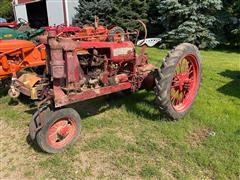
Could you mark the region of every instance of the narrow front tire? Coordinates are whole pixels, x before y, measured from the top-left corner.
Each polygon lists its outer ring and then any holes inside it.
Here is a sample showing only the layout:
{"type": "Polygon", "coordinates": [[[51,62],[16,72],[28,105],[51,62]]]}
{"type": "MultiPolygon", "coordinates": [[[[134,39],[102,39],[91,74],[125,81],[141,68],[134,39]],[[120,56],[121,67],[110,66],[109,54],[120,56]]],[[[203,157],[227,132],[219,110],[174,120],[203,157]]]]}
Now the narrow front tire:
{"type": "Polygon", "coordinates": [[[42,150],[48,153],[57,153],[62,151],[75,142],[80,134],[80,117],[79,115],[74,109],[70,108],[64,108],[66,109],[62,109],[52,112],[46,120],[41,130],[37,133],[36,138],[37,143],[42,150]]]}

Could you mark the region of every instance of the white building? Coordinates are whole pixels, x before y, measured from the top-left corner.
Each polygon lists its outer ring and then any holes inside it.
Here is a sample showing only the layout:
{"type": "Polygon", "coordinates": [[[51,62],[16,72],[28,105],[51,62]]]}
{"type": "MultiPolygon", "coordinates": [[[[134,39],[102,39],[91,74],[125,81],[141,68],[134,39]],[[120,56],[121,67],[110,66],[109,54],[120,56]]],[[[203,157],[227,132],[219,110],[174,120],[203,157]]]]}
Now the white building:
{"type": "Polygon", "coordinates": [[[78,4],[78,0],[13,0],[13,5],[15,16],[16,22],[20,18],[27,20],[30,24],[31,26],[36,27],[48,26],[64,24],[69,25],[71,25],[73,20],[74,16],[76,13],[75,6],[76,8],[78,4]]]}

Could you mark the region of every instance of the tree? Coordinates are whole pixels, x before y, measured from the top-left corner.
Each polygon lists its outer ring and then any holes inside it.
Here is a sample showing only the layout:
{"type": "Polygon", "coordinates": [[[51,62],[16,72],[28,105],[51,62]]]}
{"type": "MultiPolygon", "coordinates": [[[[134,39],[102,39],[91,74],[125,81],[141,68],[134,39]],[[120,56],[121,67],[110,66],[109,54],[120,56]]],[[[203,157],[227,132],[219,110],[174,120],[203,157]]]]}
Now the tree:
{"type": "Polygon", "coordinates": [[[164,29],[164,28],[160,22],[159,20],[160,14],[159,14],[157,6],[159,5],[159,0],[148,0],[148,2],[147,2],[149,7],[148,10],[147,15],[148,13],[148,21],[147,25],[148,31],[149,36],[152,37],[158,36],[164,29]]]}
{"type": "Polygon", "coordinates": [[[0,3],[0,17],[6,18],[8,20],[12,20],[13,18],[13,11],[11,3],[11,0],[1,0],[0,3]]]}
{"type": "Polygon", "coordinates": [[[223,0],[223,7],[224,7],[218,14],[219,23],[217,31],[218,35],[221,39],[221,43],[224,44],[229,44],[232,46],[240,46],[240,0],[223,0]]]}
{"type": "Polygon", "coordinates": [[[79,0],[79,3],[77,7],[76,6],[77,13],[75,17],[75,21],[76,23],[80,23],[81,25],[88,24],[93,24],[95,19],[94,17],[96,16],[99,17],[100,22],[101,22],[105,24],[110,24],[111,22],[111,16],[113,12],[113,0],[79,0]]]}
{"type": "Polygon", "coordinates": [[[120,26],[126,29],[128,28],[133,29],[137,27],[137,22],[133,21],[139,19],[145,21],[143,22],[147,22],[147,16],[148,6],[146,0],[130,0],[132,1],[124,0],[79,0],[79,4],[77,8],[76,6],[77,13],[75,17],[76,21],[82,25],[85,24],[93,24],[94,20],[94,16],[98,16],[100,20],[100,22],[102,22],[107,25],[112,24],[119,26],[120,26]]]}
{"type": "Polygon", "coordinates": [[[159,20],[161,24],[165,27],[165,32],[161,35],[165,43],[172,45],[175,45],[182,42],[189,42],[194,44],[202,48],[210,47],[212,48],[216,46],[219,42],[217,41],[216,36],[213,31],[215,24],[217,20],[215,16],[216,12],[222,8],[222,4],[221,0],[204,0],[200,1],[196,0],[159,0],[158,10],[160,15],[159,20]]]}
{"type": "Polygon", "coordinates": [[[126,0],[115,0],[114,3],[114,15],[112,21],[113,23],[125,28],[132,29],[137,29],[141,26],[140,25],[137,21],[134,20],[141,20],[146,23],[148,22],[147,18],[148,16],[147,11],[148,13],[148,4],[146,0],[130,0],[132,1],[126,0]]]}

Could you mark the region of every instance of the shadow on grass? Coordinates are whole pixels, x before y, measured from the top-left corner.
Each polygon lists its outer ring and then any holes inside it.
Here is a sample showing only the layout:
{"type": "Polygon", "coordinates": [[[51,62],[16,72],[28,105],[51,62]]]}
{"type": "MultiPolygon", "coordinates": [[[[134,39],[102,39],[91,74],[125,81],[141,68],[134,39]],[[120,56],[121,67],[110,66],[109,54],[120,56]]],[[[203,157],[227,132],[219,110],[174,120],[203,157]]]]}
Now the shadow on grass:
{"type": "Polygon", "coordinates": [[[4,97],[8,95],[8,88],[4,88],[6,87],[2,88],[1,86],[0,91],[0,98],[4,97]]]}
{"type": "Polygon", "coordinates": [[[71,105],[70,106],[78,111],[82,118],[85,118],[96,115],[108,110],[115,108],[119,108],[123,106],[125,106],[125,108],[127,112],[135,114],[149,120],[155,121],[157,120],[161,120],[166,117],[158,111],[155,114],[154,110],[158,107],[155,106],[154,99],[150,98],[153,94],[150,92],[143,91],[138,93],[132,94],[127,93],[123,92],[115,93],[107,96],[101,97],[91,100],[78,103],[71,105]],[[144,104],[147,108],[143,109],[138,106],[139,103],[144,103],[144,104]]]}
{"type": "Polygon", "coordinates": [[[26,138],[26,142],[27,142],[30,147],[31,145],[31,148],[33,148],[35,152],[40,153],[46,153],[44,152],[43,152],[39,146],[38,146],[36,142],[31,139],[30,135],[29,134],[26,138]]]}
{"type": "Polygon", "coordinates": [[[16,99],[11,98],[8,95],[8,93],[9,87],[3,87],[5,88],[0,88],[0,98],[7,97],[8,97],[11,99],[8,101],[8,105],[11,106],[15,106],[19,104],[20,103],[21,103],[28,106],[29,108],[33,108],[36,107],[35,102],[36,101],[31,100],[29,97],[22,94],[20,94],[20,96],[16,99]]]}
{"type": "Polygon", "coordinates": [[[223,72],[219,73],[220,75],[224,77],[230,78],[233,80],[227,84],[223,86],[218,89],[217,90],[222,93],[226,95],[229,95],[235,97],[240,98],[240,71],[236,71],[226,70],[223,72]]]}
{"type": "Polygon", "coordinates": [[[235,46],[237,47],[229,46],[219,46],[219,47],[212,49],[206,50],[209,51],[215,51],[227,53],[239,53],[239,47],[235,46]]]}
{"type": "Polygon", "coordinates": [[[239,129],[235,131],[235,134],[239,136],[240,136],[240,129],[239,129]]]}
{"type": "MultiPolygon", "coordinates": [[[[131,94],[127,94],[123,92],[121,92],[98,98],[86,101],[73,104],[68,106],[77,110],[83,120],[87,118],[104,112],[108,110],[110,110],[114,108],[119,108],[124,105],[126,109],[127,112],[133,113],[144,118],[148,120],[154,121],[158,121],[167,120],[167,118],[162,114],[158,111],[155,110],[155,105],[153,95],[153,93],[144,91],[139,93],[131,94]],[[144,109],[139,109],[138,104],[139,103],[143,103],[148,108],[144,109]]],[[[28,135],[26,139],[28,144],[37,152],[45,153],[38,147],[37,143],[32,141],[29,135],[28,135]]],[[[25,112],[30,114],[34,114],[37,109],[35,105],[35,108],[30,109],[25,111],[25,112]]],[[[26,103],[30,100],[27,100],[23,99],[22,103],[26,103]]]]}
{"type": "MultiPolygon", "coordinates": [[[[67,107],[73,108],[78,111],[82,119],[96,115],[104,112],[111,109],[118,108],[124,106],[126,107],[126,111],[137,115],[149,120],[155,121],[159,120],[159,121],[166,117],[158,111],[156,111],[156,107],[155,105],[154,98],[150,98],[154,96],[152,92],[149,92],[144,91],[137,93],[133,94],[129,94],[122,92],[117,93],[85,101],[72,104],[67,107]],[[139,108],[138,103],[142,103],[148,108],[139,108]]],[[[22,96],[19,100],[22,103],[28,105],[29,109],[25,111],[26,113],[30,114],[34,114],[37,110],[37,108],[34,102],[28,98],[22,96]]]]}

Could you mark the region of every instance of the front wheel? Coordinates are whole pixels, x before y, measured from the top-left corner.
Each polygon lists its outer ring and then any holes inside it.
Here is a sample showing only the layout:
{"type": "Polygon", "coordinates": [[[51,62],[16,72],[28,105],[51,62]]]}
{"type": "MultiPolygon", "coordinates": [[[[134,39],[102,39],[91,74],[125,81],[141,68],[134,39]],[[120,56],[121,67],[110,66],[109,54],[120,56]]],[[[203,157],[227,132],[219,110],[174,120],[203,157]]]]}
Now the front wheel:
{"type": "Polygon", "coordinates": [[[68,147],[71,144],[75,142],[78,137],[80,133],[80,117],[79,115],[74,109],[70,108],[64,108],[66,109],[62,109],[52,112],[46,120],[44,125],[41,130],[37,133],[36,138],[37,143],[42,150],[49,153],[56,153],[61,151],[68,147]]]}
{"type": "Polygon", "coordinates": [[[200,55],[197,47],[191,44],[187,43],[179,44],[175,49],[171,51],[165,59],[163,63],[155,80],[156,82],[156,90],[155,90],[157,98],[157,104],[160,110],[169,116],[174,119],[179,119],[185,116],[188,112],[192,106],[195,100],[200,86],[202,73],[202,69],[200,55]]]}

